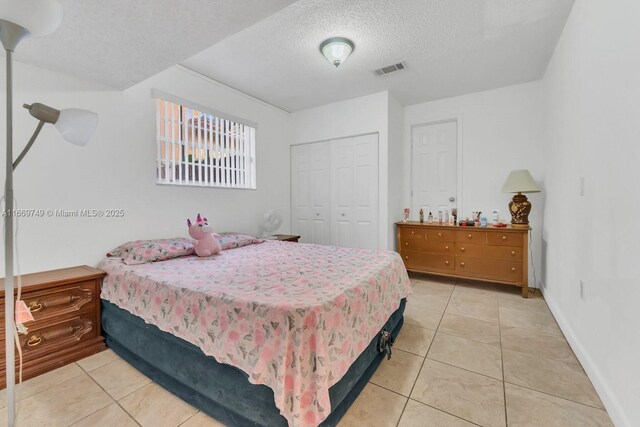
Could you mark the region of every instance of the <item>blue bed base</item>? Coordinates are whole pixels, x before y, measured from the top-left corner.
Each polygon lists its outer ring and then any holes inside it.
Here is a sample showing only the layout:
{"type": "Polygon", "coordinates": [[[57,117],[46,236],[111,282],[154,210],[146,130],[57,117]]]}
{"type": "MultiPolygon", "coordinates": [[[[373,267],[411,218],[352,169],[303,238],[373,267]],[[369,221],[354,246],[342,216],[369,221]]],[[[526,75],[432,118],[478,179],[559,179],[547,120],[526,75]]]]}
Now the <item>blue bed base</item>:
{"type": "MultiPolygon", "coordinates": [[[[155,382],[195,407],[228,426],[262,426],[266,427],[287,426],[287,422],[275,406],[272,390],[266,386],[249,383],[247,374],[232,366],[218,363],[215,359],[204,354],[198,347],[161,330],[111,303],[102,300],[102,326],[107,345],[121,357],[155,382]]],[[[384,356],[377,351],[377,335],[365,350],[356,360],[341,380],[329,389],[332,412],[320,426],[335,426],[352,404],[380,364],[384,356]]],[[[403,316],[406,300],[403,299],[399,308],[391,316],[384,327],[396,337],[403,324],[403,316]]]]}

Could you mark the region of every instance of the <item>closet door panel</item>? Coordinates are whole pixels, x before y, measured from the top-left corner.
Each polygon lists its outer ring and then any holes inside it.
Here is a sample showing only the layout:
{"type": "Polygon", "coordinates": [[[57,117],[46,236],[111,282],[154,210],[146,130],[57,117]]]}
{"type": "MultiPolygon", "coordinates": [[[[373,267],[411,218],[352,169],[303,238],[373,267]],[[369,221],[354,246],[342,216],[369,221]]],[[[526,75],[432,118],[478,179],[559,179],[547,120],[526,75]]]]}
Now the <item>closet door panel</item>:
{"type": "Polygon", "coordinates": [[[354,184],[353,213],[355,241],[354,246],[362,248],[378,248],[378,140],[377,135],[364,135],[354,139],[354,184]]]}
{"type": "Polygon", "coordinates": [[[330,224],[330,208],[331,204],[330,191],[330,146],[326,143],[317,143],[315,144],[310,144],[312,156],[311,177],[312,222],[313,232],[313,243],[329,245],[331,243],[330,224]]]}
{"type": "Polygon", "coordinates": [[[353,138],[346,138],[337,140],[331,142],[331,181],[332,209],[331,242],[334,245],[348,247],[353,247],[355,243],[353,237],[353,218],[352,209],[354,194],[354,171],[353,167],[354,153],[353,138]]]}

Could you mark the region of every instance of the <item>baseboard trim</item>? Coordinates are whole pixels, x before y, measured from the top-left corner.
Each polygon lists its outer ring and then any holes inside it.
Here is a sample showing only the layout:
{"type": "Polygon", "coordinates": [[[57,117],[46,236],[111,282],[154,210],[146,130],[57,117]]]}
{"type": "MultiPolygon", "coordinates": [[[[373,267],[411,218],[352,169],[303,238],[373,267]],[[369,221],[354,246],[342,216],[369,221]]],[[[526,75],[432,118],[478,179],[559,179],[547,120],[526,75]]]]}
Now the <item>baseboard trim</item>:
{"type": "Polygon", "coordinates": [[[552,299],[548,299],[543,286],[541,290],[548,306],[556,320],[566,339],[588,376],[615,426],[620,427],[632,427],[632,426],[623,409],[608,383],[605,377],[591,358],[583,345],[576,337],[570,324],[564,316],[556,303],[552,299]]]}

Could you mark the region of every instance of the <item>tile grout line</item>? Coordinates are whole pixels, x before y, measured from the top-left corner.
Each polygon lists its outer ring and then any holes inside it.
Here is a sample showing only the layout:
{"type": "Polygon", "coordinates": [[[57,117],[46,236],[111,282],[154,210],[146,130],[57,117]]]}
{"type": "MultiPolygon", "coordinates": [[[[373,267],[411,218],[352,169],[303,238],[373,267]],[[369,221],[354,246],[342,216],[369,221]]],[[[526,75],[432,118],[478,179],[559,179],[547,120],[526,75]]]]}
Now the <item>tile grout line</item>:
{"type": "MultiPolygon", "coordinates": [[[[102,387],[89,373],[85,371],[86,375],[101,389],[105,392],[105,394],[113,400],[115,404],[123,410],[138,426],[142,426],[141,425],[134,416],[127,411],[120,403],[119,401],[109,394],[107,390],[102,387]]],[[[104,365],[102,366],[105,366],[118,360],[115,360],[111,362],[104,365]]],[[[130,393],[125,396],[123,396],[123,398],[127,396],[132,393],[130,393]]],[[[141,387],[137,390],[139,390],[143,387],[141,387]]],[[[93,413],[89,415],[92,415],[96,412],[93,413]]],[[[97,369],[101,367],[96,368],[97,369]]],[[[146,383],[145,386],[147,385],[146,383]]]]}
{"type": "Polygon", "coordinates": [[[412,400],[416,402],[429,407],[433,409],[447,414],[463,421],[467,423],[481,427],[483,426],[477,423],[461,417],[455,414],[448,412],[444,410],[425,403],[418,400],[409,398],[409,400],[412,400]]]}
{"type": "Polygon", "coordinates": [[[516,386],[524,389],[542,394],[569,402],[584,406],[590,408],[597,409],[602,411],[607,412],[605,408],[599,407],[584,403],[573,400],[566,397],[556,395],[546,392],[529,387],[514,383],[506,381],[505,380],[505,384],[516,386]]]}
{"type": "MultiPolygon", "coordinates": [[[[435,329],[433,338],[431,340],[421,366],[410,390],[409,396],[413,395],[412,394],[418,379],[423,369],[427,359],[427,356],[430,350],[432,345],[435,338],[435,334],[440,326],[440,324],[445,313],[452,296],[455,289],[455,281],[454,279],[453,288],[447,300],[447,304],[445,305],[445,309],[441,315],[437,325],[435,329]]],[[[400,416],[395,426],[398,427],[406,409],[410,397],[409,397],[406,401],[400,416]]]]}
{"type": "Polygon", "coordinates": [[[503,389],[504,409],[505,426],[509,426],[508,419],[507,403],[506,390],[505,371],[504,366],[504,362],[503,349],[501,328],[500,317],[500,309],[499,298],[498,301],[498,327],[500,347],[500,351],[502,374],[502,385],[503,389]]]}

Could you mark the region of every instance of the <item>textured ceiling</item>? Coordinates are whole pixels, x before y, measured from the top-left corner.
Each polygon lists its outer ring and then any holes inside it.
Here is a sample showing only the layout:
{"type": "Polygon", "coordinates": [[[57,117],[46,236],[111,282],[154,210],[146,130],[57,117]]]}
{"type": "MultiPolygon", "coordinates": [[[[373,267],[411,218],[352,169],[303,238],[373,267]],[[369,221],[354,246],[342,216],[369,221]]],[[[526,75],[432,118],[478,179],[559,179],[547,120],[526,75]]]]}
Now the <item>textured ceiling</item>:
{"type": "Polygon", "coordinates": [[[293,2],[293,0],[79,0],[59,0],[64,9],[64,18],[61,26],[56,32],[44,38],[24,40],[16,51],[17,60],[65,73],[121,89],[129,87],[189,57],[268,16],[293,2]]]}
{"type": "Polygon", "coordinates": [[[381,91],[388,90],[404,105],[438,99],[540,79],[544,71],[575,0],[300,0],[293,4],[182,62],[184,66],[289,111],[293,111],[381,91]],[[322,40],[334,36],[348,37],[356,43],[354,52],[338,70],[322,57],[318,48],[322,40]],[[371,70],[405,60],[408,70],[382,77],[373,76],[371,70]]]}

